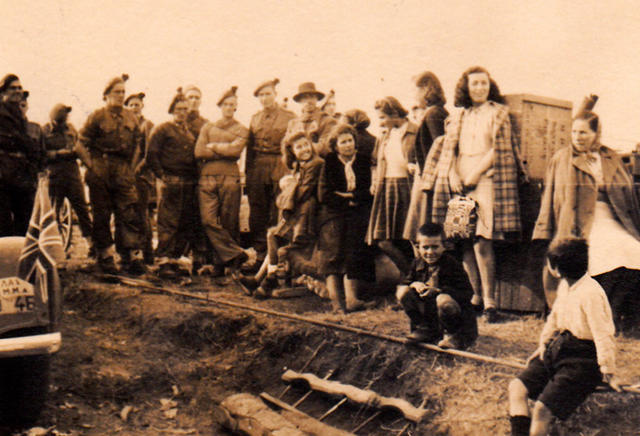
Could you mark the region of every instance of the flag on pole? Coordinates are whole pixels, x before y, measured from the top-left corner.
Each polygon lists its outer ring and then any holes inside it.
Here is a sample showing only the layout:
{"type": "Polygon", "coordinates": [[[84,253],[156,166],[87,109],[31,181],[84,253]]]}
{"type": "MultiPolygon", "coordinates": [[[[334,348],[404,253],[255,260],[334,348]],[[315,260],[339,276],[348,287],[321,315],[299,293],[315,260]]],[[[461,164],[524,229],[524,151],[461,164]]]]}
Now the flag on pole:
{"type": "Polygon", "coordinates": [[[51,272],[65,256],[54,208],[52,206],[49,191],[48,177],[40,176],[38,182],[38,186],[35,197],[33,210],[22,250],[19,258],[18,271],[18,277],[35,285],[39,281],[43,303],[48,300],[49,281],[53,278],[51,272]]]}

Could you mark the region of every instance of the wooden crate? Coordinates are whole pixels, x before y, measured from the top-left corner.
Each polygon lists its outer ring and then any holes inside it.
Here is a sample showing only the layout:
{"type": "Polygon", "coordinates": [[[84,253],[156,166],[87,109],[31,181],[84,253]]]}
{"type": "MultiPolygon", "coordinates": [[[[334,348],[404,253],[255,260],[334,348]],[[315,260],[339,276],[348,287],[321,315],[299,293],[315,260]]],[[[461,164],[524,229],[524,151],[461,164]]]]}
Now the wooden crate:
{"type": "Polygon", "coordinates": [[[514,94],[505,96],[511,117],[513,134],[520,149],[520,153],[530,178],[535,181],[541,181],[544,177],[548,161],[558,149],[570,145],[571,133],[572,103],[567,101],[525,94],[514,94]]]}
{"type": "Polygon", "coordinates": [[[496,286],[497,304],[500,309],[530,312],[544,312],[546,304],[542,283],[542,268],[544,264],[544,247],[531,243],[531,235],[539,210],[545,172],[549,160],[558,149],[570,145],[571,119],[572,106],[571,102],[526,94],[506,95],[512,122],[512,131],[530,179],[528,184],[520,187],[520,198],[523,233],[521,243],[495,243],[496,265],[496,286]]]}

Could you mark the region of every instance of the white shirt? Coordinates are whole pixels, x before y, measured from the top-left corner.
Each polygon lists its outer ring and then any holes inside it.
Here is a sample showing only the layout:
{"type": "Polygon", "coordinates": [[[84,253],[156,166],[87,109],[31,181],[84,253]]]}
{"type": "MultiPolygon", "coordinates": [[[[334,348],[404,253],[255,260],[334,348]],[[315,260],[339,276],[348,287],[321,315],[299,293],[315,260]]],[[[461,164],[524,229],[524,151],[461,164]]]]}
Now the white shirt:
{"type": "Polygon", "coordinates": [[[408,176],[408,162],[403,152],[402,141],[407,129],[409,123],[405,122],[401,127],[390,129],[387,139],[384,145],[383,153],[386,164],[386,168],[384,177],[389,178],[403,178],[408,176]]]}
{"type": "Polygon", "coordinates": [[[552,337],[554,332],[568,330],[577,338],[587,340],[593,340],[596,348],[598,363],[603,374],[611,374],[615,372],[615,347],[614,338],[615,330],[610,306],[606,295],[600,284],[588,275],[584,275],[570,287],[564,278],[559,284],[557,297],[540,337],[540,350],[544,349],[546,342],[552,337]]]}

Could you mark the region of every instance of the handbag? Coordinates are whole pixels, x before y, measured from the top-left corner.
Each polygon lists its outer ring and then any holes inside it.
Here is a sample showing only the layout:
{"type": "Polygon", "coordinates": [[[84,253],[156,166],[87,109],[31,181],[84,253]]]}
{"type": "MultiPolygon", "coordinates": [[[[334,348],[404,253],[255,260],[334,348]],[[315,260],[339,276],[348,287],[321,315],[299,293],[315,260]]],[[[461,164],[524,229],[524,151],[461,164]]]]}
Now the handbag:
{"type": "Polygon", "coordinates": [[[477,204],[475,200],[469,197],[463,196],[457,196],[448,201],[446,216],[443,227],[447,239],[458,240],[472,239],[475,235],[478,216],[477,213],[477,204]]]}

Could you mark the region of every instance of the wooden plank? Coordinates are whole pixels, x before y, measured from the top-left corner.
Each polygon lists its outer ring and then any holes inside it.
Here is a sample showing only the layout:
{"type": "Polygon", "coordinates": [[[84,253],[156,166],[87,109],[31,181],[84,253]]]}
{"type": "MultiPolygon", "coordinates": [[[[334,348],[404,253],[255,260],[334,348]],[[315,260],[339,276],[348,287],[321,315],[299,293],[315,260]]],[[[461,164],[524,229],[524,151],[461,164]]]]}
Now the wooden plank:
{"type": "Polygon", "coordinates": [[[361,389],[351,385],[345,384],[335,381],[324,380],[313,374],[308,373],[302,374],[288,369],[283,375],[282,379],[287,382],[291,382],[295,380],[303,380],[307,382],[311,389],[333,395],[343,396],[356,403],[381,408],[392,408],[402,413],[405,418],[414,422],[420,422],[426,413],[426,409],[413,407],[407,400],[382,396],[373,391],[361,389]]]}
{"type": "Polygon", "coordinates": [[[307,434],[299,429],[291,422],[270,408],[262,401],[258,398],[250,394],[240,393],[226,398],[215,412],[218,423],[235,433],[245,434],[249,436],[307,436],[307,434]]]}
{"type": "Polygon", "coordinates": [[[311,434],[321,436],[354,436],[352,433],[336,428],[321,422],[290,405],[289,404],[278,399],[265,392],[260,394],[260,398],[283,409],[283,416],[297,425],[299,429],[311,434]]]}

